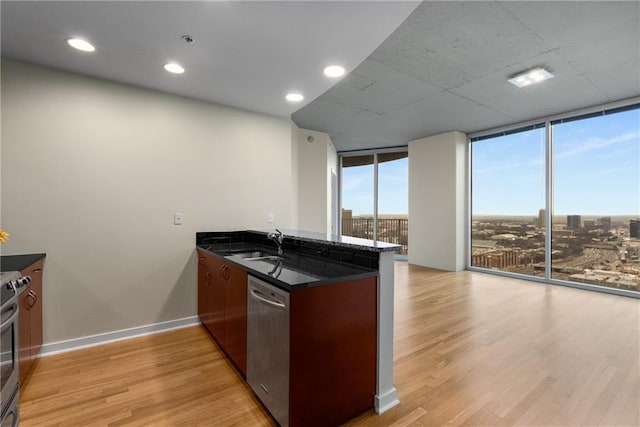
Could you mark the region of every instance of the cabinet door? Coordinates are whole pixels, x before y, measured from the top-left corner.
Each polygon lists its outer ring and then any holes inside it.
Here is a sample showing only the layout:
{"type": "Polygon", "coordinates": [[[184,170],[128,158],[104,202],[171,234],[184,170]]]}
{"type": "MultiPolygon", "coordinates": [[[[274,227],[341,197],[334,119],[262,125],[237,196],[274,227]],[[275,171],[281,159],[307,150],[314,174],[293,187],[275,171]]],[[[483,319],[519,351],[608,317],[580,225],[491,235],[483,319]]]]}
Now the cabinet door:
{"type": "Polygon", "coordinates": [[[19,297],[19,348],[18,352],[19,362],[19,382],[22,384],[28,373],[31,366],[32,357],[31,356],[31,318],[29,309],[32,305],[34,300],[30,293],[31,285],[23,291],[19,297]]]}
{"type": "Polygon", "coordinates": [[[208,324],[210,323],[209,318],[211,314],[211,290],[212,280],[211,273],[207,259],[207,255],[198,250],[198,315],[203,325],[208,328],[208,324]]]}
{"type": "Polygon", "coordinates": [[[227,272],[225,276],[227,278],[225,292],[225,320],[226,338],[225,349],[227,353],[245,377],[246,376],[247,344],[247,271],[233,265],[226,264],[227,272]]]}
{"type": "Polygon", "coordinates": [[[31,336],[30,349],[32,362],[38,357],[43,343],[43,261],[41,260],[28,268],[23,274],[27,274],[32,277],[31,289],[26,292],[30,292],[33,300],[30,310],[30,322],[31,336]]]}
{"type": "Polygon", "coordinates": [[[209,324],[209,329],[212,335],[221,347],[225,348],[226,344],[225,327],[225,284],[223,267],[224,265],[222,260],[211,255],[209,259],[212,282],[210,298],[210,310],[211,314],[209,324]]]}
{"type": "Polygon", "coordinates": [[[290,426],[320,427],[341,425],[373,407],[376,385],[377,333],[377,278],[372,277],[291,291],[290,333],[290,426]]]}

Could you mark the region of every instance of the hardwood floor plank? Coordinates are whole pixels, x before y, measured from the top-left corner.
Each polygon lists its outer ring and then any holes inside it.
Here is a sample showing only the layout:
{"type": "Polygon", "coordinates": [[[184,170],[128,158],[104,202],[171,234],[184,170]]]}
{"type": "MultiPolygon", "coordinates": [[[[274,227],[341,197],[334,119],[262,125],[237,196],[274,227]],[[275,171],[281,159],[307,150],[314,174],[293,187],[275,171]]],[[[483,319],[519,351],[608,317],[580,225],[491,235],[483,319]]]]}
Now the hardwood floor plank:
{"type": "MultiPolygon", "coordinates": [[[[396,265],[395,311],[395,384],[402,404],[379,416],[370,411],[351,421],[348,426],[395,427],[455,425],[524,426],[595,425],[618,426],[639,425],[640,388],[639,371],[640,327],[640,300],[469,272],[452,273],[417,267],[399,261],[396,265]]],[[[43,358],[36,364],[21,393],[21,426],[109,426],[134,425],[173,426],[274,426],[274,421],[202,327],[193,327],[43,358]]]]}
{"type": "Polygon", "coordinates": [[[414,410],[408,414],[392,424],[388,427],[407,427],[412,425],[428,412],[422,407],[419,407],[414,410]]]}
{"type": "Polygon", "coordinates": [[[618,418],[617,425],[622,426],[640,426],[640,378],[636,377],[635,385],[624,406],[618,418]]]}

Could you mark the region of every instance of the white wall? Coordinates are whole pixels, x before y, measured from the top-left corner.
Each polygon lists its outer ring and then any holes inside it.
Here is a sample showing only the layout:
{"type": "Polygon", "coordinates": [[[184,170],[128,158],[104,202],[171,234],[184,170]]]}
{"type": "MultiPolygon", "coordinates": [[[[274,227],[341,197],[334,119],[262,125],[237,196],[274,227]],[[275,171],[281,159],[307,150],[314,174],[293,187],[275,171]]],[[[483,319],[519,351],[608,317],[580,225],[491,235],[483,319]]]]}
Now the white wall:
{"type": "Polygon", "coordinates": [[[326,233],[330,233],[331,229],[331,171],[337,172],[337,155],[336,150],[328,134],[304,129],[298,129],[296,142],[298,154],[298,178],[297,182],[298,190],[298,229],[326,233]]]}
{"type": "Polygon", "coordinates": [[[11,233],[10,242],[2,247],[3,254],[47,252],[44,291],[44,330],[47,343],[196,315],[196,288],[195,231],[267,227],[266,214],[273,211],[277,225],[290,228],[296,207],[292,202],[293,152],[291,124],[285,120],[12,61],[2,61],[2,227],[11,233]],[[184,214],[184,226],[172,225],[174,211],[184,214]]]}
{"type": "Polygon", "coordinates": [[[449,271],[459,271],[465,269],[465,247],[466,177],[467,139],[465,134],[458,132],[450,132],[409,142],[409,230],[408,257],[409,263],[449,271]]]}

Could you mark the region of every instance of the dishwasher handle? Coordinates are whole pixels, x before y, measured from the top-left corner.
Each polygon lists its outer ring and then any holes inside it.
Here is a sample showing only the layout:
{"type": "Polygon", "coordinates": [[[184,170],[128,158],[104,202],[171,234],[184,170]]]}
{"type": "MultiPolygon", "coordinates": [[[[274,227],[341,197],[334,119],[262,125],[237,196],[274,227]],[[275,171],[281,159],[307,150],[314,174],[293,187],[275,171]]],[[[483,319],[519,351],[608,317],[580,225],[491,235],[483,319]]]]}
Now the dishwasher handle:
{"type": "Polygon", "coordinates": [[[260,291],[256,289],[251,289],[251,294],[252,296],[260,301],[278,308],[285,308],[286,306],[285,304],[276,300],[272,300],[269,296],[260,291]]]}

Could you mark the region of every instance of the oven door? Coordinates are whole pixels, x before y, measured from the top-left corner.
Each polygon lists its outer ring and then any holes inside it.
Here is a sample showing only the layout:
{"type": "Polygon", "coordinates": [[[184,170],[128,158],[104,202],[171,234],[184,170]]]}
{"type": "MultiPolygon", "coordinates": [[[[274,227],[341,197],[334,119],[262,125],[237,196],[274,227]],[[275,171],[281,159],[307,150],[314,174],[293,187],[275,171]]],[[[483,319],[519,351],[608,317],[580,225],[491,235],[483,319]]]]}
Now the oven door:
{"type": "Polygon", "coordinates": [[[15,295],[8,301],[2,305],[0,316],[1,321],[0,364],[1,393],[0,400],[2,403],[2,411],[6,410],[7,403],[11,401],[14,393],[18,386],[18,304],[17,295],[15,295]]]}

